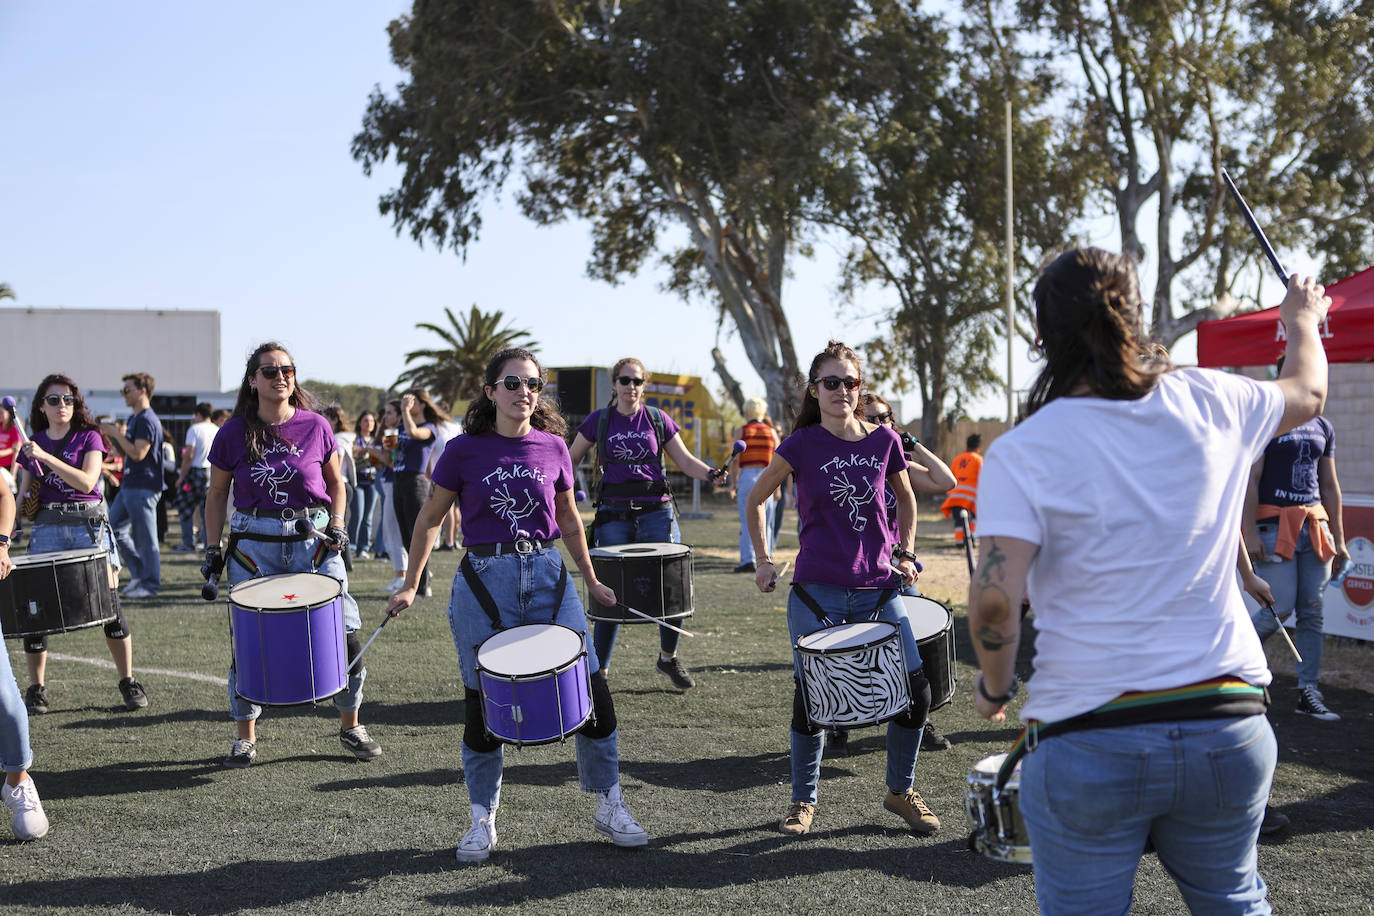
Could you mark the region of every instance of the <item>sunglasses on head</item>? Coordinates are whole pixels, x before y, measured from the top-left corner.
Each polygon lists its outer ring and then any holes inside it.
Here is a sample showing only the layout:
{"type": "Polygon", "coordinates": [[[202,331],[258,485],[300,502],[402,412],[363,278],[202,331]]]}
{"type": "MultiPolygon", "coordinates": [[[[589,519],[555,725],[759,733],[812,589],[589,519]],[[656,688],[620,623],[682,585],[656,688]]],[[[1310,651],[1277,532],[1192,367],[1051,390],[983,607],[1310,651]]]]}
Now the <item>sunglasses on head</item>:
{"type": "Polygon", "coordinates": [[[823,385],[827,391],[835,391],[842,385],[848,390],[855,390],[862,384],[861,379],[848,376],[841,378],[833,375],[811,380],[811,384],[816,385],[823,385]]]}
{"type": "Polygon", "coordinates": [[[884,412],[882,413],[867,415],[864,417],[868,422],[879,423],[885,423],[892,420],[892,412],[884,412]]]}
{"type": "Polygon", "coordinates": [[[49,394],[44,397],[44,402],[49,406],[57,406],[61,404],[69,405],[74,405],[76,401],[76,396],[69,394],[65,395],[49,394]]]}
{"type": "Polygon", "coordinates": [[[619,376],[616,380],[621,386],[630,386],[639,387],[645,384],[645,379],[637,377],[623,376],[619,376]]]}
{"type": "Polygon", "coordinates": [[[501,382],[508,391],[516,391],[520,389],[522,384],[532,393],[537,393],[543,389],[545,383],[543,379],[538,377],[522,378],[514,375],[510,375],[503,378],[501,382]]]}
{"type": "Polygon", "coordinates": [[[260,366],[258,370],[267,380],[275,380],[280,376],[288,379],[294,377],[296,373],[296,368],[290,365],[278,366],[266,365],[268,366],[260,366]]]}

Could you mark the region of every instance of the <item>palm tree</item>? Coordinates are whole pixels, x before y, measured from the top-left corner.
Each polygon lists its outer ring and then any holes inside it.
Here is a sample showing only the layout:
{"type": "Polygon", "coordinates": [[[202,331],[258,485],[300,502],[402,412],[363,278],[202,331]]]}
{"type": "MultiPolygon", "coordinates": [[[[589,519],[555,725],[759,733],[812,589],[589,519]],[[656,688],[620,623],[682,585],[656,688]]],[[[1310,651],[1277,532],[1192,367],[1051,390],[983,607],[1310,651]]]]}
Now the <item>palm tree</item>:
{"type": "Polygon", "coordinates": [[[7,283],[0,282],[0,299],[8,298],[12,299],[16,298],[13,288],[7,283]]]}
{"type": "Polygon", "coordinates": [[[475,397],[481,390],[486,363],[493,354],[506,347],[523,346],[533,350],[537,347],[528,331],[503,326],[504,314],[500,311],[485,314],[474,303],[464,321],[457,318],[449,308],[444,309],[449,325],[448,329],[429,323],[417,323],[416,328],[436,333],[447,346],[439,349],[422,349],[407,353],[405,359],[407,366],[395,383],[395,388],[423,387],[453,403],[475,397]]]}

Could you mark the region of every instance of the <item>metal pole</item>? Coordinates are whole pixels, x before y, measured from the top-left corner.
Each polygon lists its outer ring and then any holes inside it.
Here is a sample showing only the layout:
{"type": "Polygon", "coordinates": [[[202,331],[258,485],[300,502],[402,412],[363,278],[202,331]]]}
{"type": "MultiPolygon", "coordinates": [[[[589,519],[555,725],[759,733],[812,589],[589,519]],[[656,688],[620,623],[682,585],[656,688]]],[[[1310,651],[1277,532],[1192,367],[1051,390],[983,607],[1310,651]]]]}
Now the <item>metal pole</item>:
{"type": "Polygon", "coordinates": [[[1006,307],[1007,362],[1006,373],[1007,423],[1009,429],[1015,422],[1015,392],[1013,374],[1013,347],[1015,334],[1013,280],[1014,282],[1013,189],[1012,110],[1010,69],[1008,74],[1005,104],[1005,127],[1006,139],[1005,162],[1006,198],[1005,207],[1006,239],[1006,307]]]}

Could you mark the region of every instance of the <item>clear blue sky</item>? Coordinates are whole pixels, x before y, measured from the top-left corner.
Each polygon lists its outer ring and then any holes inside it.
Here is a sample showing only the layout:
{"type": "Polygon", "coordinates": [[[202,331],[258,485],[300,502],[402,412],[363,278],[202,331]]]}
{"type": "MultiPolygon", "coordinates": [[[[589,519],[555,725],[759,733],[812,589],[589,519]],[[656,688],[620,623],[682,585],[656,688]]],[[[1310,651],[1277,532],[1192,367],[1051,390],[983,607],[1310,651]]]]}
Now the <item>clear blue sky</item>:
{"type": "MultiPolygon", "coordinates": [[[[0,279],[14,287],[19,306],[216,309],[222,314],[224,388],[236,383],[245,355],[265,338],[284,341],[308,378],[386,386],[402,371],[404,352],[438,341],[414,326],[419,321],[443,322],[442,307],[499,309],[535,334],[547,365],[604,364],[634,354],[655,369],[707,376],[715,390],[709,350],[717,338],[713,306],[686,303],[657,289],[661,276],[653,268],[617,288],[590,280],[583,273],[591,238],[582,224],[540,229],[516,214],[509,195],[488,205],[482,240],[462,259],[397,236],[375,205],[397,176],[383,169],[367,179],[348,152],[373,84],[392,87],[402,78],[388,57],[385,26],[410,5],[396,0],[211,5],[185,2],[60,2],[6,0],[0,6],[0,181],[0,279]]],[[[795,259],[784,299],[803,360],[835,335],[855,344],[873,336],[882,293],[858,309],[834,306],[834,254],[823,246],[820,263],[795,259]]],[[[749,395],[763,391],[728,324],[721,345],[749,395]]],[[[975,403],[974,415],[1004,415],[1004,397],[996,393],[975,403]]],[[[1018,344],[1017,386],[1028,386],[1030,369],[1018,344]]],[[[909,395],[904,413],[913,416],[919,407],[909,395]]]]}

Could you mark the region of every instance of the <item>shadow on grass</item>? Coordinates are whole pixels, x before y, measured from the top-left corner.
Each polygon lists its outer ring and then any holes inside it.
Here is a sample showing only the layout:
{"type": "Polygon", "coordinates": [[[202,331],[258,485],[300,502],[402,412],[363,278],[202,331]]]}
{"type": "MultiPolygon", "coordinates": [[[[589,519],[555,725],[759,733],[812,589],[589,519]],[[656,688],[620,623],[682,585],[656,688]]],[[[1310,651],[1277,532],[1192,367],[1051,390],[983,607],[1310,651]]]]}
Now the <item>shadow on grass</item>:
{"type": "Polygon", "coordinates": [[[309,906],[325,910],[325,899],[361,892],[387,876],[400,872],[413,875],[436,874],[453,867],[452,848],[441,850],[403,849],[382,853],[358,853],[311,861],[254,860],[229,864],[205,870],[134,877],[90,877],[17,882],[6,884],[5,903],[7,907],[45,908],[60,900],[63,908],[96,907],[122,911],[133,904],[144,910],[214,916],[272,907],[309,906]]]}
{"type": "Polygon", "coordinates": [[[97,766],[52,772],[51,777],[44,780],[42,789],[44,800],[64,800],[177,790],[207,784],[211,775],[222,771],[220,758],[209,760],[156,760],[104,763],[97,766]]]}
{"type": "Polygon", "coordinates": [[[456,696],[452,698],[404,703],[366,702],[362,711],[368,725],[405,726],[460,726],[465,723],[465,708],[463,699],[456,696]]]}
{"type": "Polygon", "coordinates": [[[227,711],[187,708],[166,712],[151,713],[146,710],[129,711],[120,705],[108,707],[87,707],[81,711],[97,712],[108,711],[112,715],[64,722],[58,727],[64,729],[121,730],[133,727],[144,728],[176,723],[219,723],[228,721],[227,711]]]}

